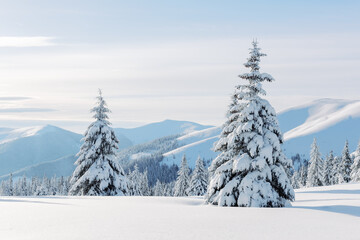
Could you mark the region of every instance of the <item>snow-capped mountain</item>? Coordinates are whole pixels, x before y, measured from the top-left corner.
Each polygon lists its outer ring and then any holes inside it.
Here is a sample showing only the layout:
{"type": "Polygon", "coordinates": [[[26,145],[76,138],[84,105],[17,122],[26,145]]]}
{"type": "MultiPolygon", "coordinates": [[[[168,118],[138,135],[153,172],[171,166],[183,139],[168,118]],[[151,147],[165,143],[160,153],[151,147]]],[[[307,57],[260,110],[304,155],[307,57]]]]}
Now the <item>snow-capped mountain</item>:
{"type": "MultiPolygon", "coordinates": [[[[278,114],[279,122],[286,141],[283,147],[287,156],[290,157],[298,153],[307,159],[313,138],[316,137],[321,152],[324,156],[332,149],[336,155],[340,155],[346,138],[349,142],[350,150],[354,151],[360,136],[360,101],[351,100],[321,99],[304,105],[289,109],[278,114]]],[[[59,176],[70,174],[74,168],[75,154],[79,151],[82,135],[71,132],[51,125],[16,129],[0,128],[0,176],[5,176],[10,173],[20,176],[24,174],[30,177],[34,175],[40,176],[55,174],[59,176]]],[[[126,129],[116,128],[115,132],[120,141],[120,150],[142,143],[148,142],[168,135],[182,135],[177,138],[177,148],[170,150],[164,154],[163,163],[171,165],[180,163],[182,157],[185,153],[191,169],[195,166],[195,162],[198,156],[204,159],[209,165],[209,161],[218,155],[211,150],[221,131],[221,127],[206,126],[191,122],[166,120],[162,122],[149,124],[138,128],[126,129]]],[[[147,152],[136,152],[132,154],[143,156],[147,152]]],[[[139,151],[145,147],[139,147],[139,151]]]]}
{"type": "Polygon", "coordinates": [[[131,141],[132,145],[134,145],[152,141],[152,140],[167,136],[190,133],[194,131],[201,130],[211,127],[212,126],[205,126],[197,123],[186,121],[167,120],[158,122],[145,125],[140,127],[134,128],[116,128],[114,129],[117,136],[121,135],[125,137],[131,141]]]}
{"type": "MultiPolygon", "coordinates": [[[[346,140],[349,141],[350,150],[354,151],[360,138],[360,101],[354,100],[324,99],[320,99],[304,105],[296,107],[283,111],[278,114],[279,124],[284,136],[285,141],[283,148],[287,156],[291,157],[298,153],[303,157],[308,158],[311,144],[315,136],[321,151],[325,156],[332,149],[336,155],[340,155],[346,140]]],[[[221,127],[213,127],[201,131],[197,131],[178,138],[179,143],[182,143],[182,146],[164,154],[164,163],[169,164],[175,163],[179,164],[183,155],[186,155],[190,167],[193,167],[198,156],[200,156],[206,160],[217,156],[217,154],[211,150],[214,143],[218,138],[218,136],[221,131],[221,127]]]]}
{"type": "MultiPolygon", "coordinates": [[[[14,176],[20,176],[25,175],[29,177],[34,176],[51,176],[55,174],[58,176],[67,176],[71,174],[74,168],[75,156],[79,151],[81,144],[82,135],[75,133],[51,125],[15,129],[5,128],[0,128],[0,176],[7,177],[11,172],[14,176]]],[[[165,121],[146,125],[141,127],[129,129],[124,129],[118,128],[114,130],[119,141],[119,149],[121,150],[140,143],[144,143],[165,136],[182,134],[197,130],[208,128],[210,126],[205,126],[195,123],[184,121],[165,120],[165,121]]]]}
{"type": "Polygon", "coordinates": [[[340,155],[347,139],[349,142],[350,151],[354,151],[360,138],[360,101],[354,100],[320,99],[308,104],[287,110],[283,112],[279,113],[279,118],[280,126],[284,134],[285,143],[284,148],[286,155],[290,157],[297,153],[303,154],[307,157],[309,154],[310,146],[315,136],[321,152],[324,156],[332,150],[336,155],[340,155]]]}
{"type": "MultiPolygon", "coordinates": [[[[210,128],[193,132],[177,138],[178,143],[181,147],[168,152],[164,154],[164,158],[163,163],[170,165],[174,164],[179,164],[183,155],[186,154],[188,163],[191,168],[194,168],[197,157],[199,156],[206,161],[208,160],[210,161],[215,158],[218,154],[211,150],[215,141],[217,140],[219,135],[221,132],[221,127],[212,127],[210,128]]],[[[209,162],[206,163],[209,164],[209,162]]]]}
{"type": "Polygon", "coordinates": [[[2,129],[0,133],[0,175],[4,175],[30,166],[57,159],[69,155],[74,155],[79,151],[81,135],[50,125],[45,126],[14,129],[2,129]]]}

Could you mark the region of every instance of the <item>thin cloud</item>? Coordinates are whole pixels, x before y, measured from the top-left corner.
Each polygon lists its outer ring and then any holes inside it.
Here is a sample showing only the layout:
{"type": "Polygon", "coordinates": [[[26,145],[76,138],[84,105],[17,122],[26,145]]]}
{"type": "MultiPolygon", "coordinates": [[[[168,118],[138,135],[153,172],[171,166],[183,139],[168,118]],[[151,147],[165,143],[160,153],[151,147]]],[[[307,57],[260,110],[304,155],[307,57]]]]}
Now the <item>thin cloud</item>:
{"type": "Polygon", "coordinates": [[[56,109],[44,108],[2,108],[0,111],[2,113],[19,113],[36,112],[52,112],[57,111],[56,109]]]}
{"type": "Polygon", "coordinates": [[[50,46],[57,45],[53,42],[54,38],[52,37],[37,36],[31,37],[17,37],[3,36],[5,37],[0,37],[0,47],[37,47],[50,46]]]}
{"type": "Polygon", "coordinates": [[[29,100],[33,98],[28,97],[0,97],[0,101],[16,101],[29,100]]]}

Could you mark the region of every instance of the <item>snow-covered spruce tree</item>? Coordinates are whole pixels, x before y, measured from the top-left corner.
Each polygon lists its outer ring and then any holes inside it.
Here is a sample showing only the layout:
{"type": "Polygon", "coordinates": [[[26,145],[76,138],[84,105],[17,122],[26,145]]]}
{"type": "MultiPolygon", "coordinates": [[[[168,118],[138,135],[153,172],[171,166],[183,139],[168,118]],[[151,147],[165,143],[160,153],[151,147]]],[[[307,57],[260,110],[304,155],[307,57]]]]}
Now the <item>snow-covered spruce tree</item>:
{"type": "Polygon", "coordinates": [[[346,183],[350,182],[351,178],[350,176],[352,163],[352,160],[350,156],[348,145],[348,141],[346,141],[342,154],[342,156],[339,168],[339,183],[346,183]]]}
{"type": "Polygon", "coordinates": [[[100,89],[97,99],[97,104],[91,111],[95,113],[93,117],[94,117],[96,121],[90,124],[83,139],[84,142],[78,154],[78,158],[74,165],[77,165],[71,179],[71,187],[69,193],[71,195],[104,195],[108,196],[113,195],[128,195],[128,181],[121,166],[119,164],[116,159],[116,151],[118,148],[118,141],[113,130],[110,126],[107,115],[110,111],[107,106],[100,89]]]}
{"type": "Polygon", "coordinates": [[[291,180],[291,183],[294,189],[299,189],[301,187],[300,182],[300,175],[298,171],[294,171],[294,172],[290,180],[291,180]]]}
{"type": "Polygon", "coordinates": [[[238,76],[247,81],[247,84],[237,86],[230,108],[227,114],[227,120],[224,126],[219,140],[215,145],[213,150],[221,152],[213,162],[209,170],[211,173],[211,178],[206,198],[208,203],[221,206],[258,207],[283,207],[290,201],[294,200],[294,192],[285,170],[292,166],[291,160],[287,159],[283,153],[281,147],[283,140],[278,123],[275,111],[268,102],[259,96],[266,94],[262,87],[262,82],[266,81],[270,82],[274,81],[271,75],[259,72],[260,57],[265,56],[257,46],[257,42],[253,41],[253,47],[250,51],[250,56],[244,66],[250,69],[250,73],[246,73],[238,76]]]}
{"type": "Polygon", "coordinates": [[[137,164],[135,164],[134,169],[129,175],[129,195],[134,196],[140,196],[142,195],[141,190],[141,178],[142,176],[140,172],[137,164]]]}
{"type": "Polygon", "coordinates": [[[190,171],[187,162],[185,154],[182,159],[181,166],[178,172],[178,176],[175,184],[174,191],[174,196],[186,196],[188,195],[187,191],[189,186],[189,181],[190,181],[189,177],[189,173],[190,171]]]}
{"type": "Polygon", "coordinates": [[[316,140],[316,138],[314,138],[314,140],[311,146],[310,157],[307,177],[307,187],[310,187],[323,186],[323,169],[324,165],[321,156],[316,140]]]}
{"type": "Polygon", "coordinates": [[[196,165],[194,170],[193,170],[190,182],[190,185],[188,189],[188,195],[191,196],[202,196],[206,193],[208,184],[208,177],[207,170],[205,169],[203,160],[201,160],[200,155],[196,161],[196,165]]]}
{"type": "Polygon", "coordinates": [[[162,196],[166,195],[164,193],[164,186],[160,181],[158,178],[154,187],[154,196],[162,196]]]}
{"type": "Polygon", "coordinates": [[[149,196],[151,195],[151,191],[149,187],[148,178],[148,171],[147,169],[141,174],[140,181],[140,195],[143,196],[149,196]]]}
{"type": "Polygon", "coordinates": [[[324,185],[332,185],[333,183],[334,174],[333,176],[334,160],[334,158],[333,151],[330,151],[329,155],[327,156],[326,161],[324,164],[324,171],[323,175],[324,179],[324,185]]]}
{"type": "Polygon", "coordinates": [[[299,184],[300,186],[298,187],[302,188],[300,187],[304,187],[306,186],[307,178],[308,169],[308,165],[304,164],[305,165],[302,165],[299,171],[299,184]]]}
{"type": "Polygon", "coordinates": [[[334,158],[333,175],[333,184],[337,184],[339,183],[340,167],[341,162],[342,158],[338,156],[335,156],[334,158]]]}
{"type": "Polygon", "coordinates": [[[360,143],[359,141],[358,146],[355,152],[355,156],[354,161],[351,167],[351,181],[354,182],[360,182],[360,143]]]}

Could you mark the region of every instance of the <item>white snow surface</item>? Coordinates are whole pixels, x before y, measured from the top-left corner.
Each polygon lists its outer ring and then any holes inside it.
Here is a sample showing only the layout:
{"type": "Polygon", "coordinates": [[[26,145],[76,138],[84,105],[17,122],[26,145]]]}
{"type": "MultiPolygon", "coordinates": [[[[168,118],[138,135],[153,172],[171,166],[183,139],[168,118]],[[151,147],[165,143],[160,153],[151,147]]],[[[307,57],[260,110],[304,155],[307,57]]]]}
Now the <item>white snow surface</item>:
{"type": "Polygon", "coordinates": [[[92,240],[104,239],[108,240],[129,239],[133,240],[154,239],[161,240],[204,239],[208,240],[229,239],[255,239],[297,240],[340,239],[354,240],[360,237],[360,183],[301,189],[296,191],[296,199],[292,207],[282,208],[234,208],[205,205],[202,197],[35,197],[0,197],[1,216],[0,221],[0,238],[8,240],[40,240],[44,239],[61,240],[83,239],[92,240]]]}

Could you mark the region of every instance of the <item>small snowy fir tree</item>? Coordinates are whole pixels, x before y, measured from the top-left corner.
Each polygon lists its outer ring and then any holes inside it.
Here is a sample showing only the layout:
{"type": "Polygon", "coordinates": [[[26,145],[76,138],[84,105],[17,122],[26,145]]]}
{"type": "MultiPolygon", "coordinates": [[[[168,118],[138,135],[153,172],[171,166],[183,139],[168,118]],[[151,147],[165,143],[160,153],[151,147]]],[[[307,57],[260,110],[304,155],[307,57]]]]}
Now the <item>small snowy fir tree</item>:
{"type": "Polygon", "coordinates": [[[161,183],[159,179],[158,178],[154,187],[154,196],[164,196],[164,187],[162,183],[161,183]]]}
{"type": "Polygon", "coordinates": [[[351,178],[350,176],[352,163],[352,160],[350,156],[348,145],[348,141],[346,141],[342,154],[342,157],[339,168],[339,183],[346,183],[350,182],[351,178]]]}
{"type": "Polygon", "coordinates": [[[294,171],[294,172],[291,178],[291,183],[294,189],[299,189],[301,187],[300,182],[300,173],[298,171],[294,171]]]}
{"type": "Polygon", "coordinates": [[[322,158],[315,138],[311,146],[310,157],[310,164],[308,169],[307,182],[307,187],[310,187],[323,186],[323,167],[324,167],[322,158]]]}
{"type": "Polygon", "coordinates": [[[298,187],[302,188],[300,187],[304,187],[306,186],[307,178],[308,168],[307,164],[303,164],[305,165],[302,165],[299,171],[299,184],[300,186],[298,187]]]}
{"type": "Polygon", "coordinates": [[[151,191],[149,187],[148,178],[148,173],[147,169],[141,174],[140,179],[140,195],[143,196],[149,196],[151,195],[151,191]]]}
{"type": "Polygon", "coordinates": [[[355,156],[354,161],[351,167],[351,181],[354,182],[360,182],[360,143],[359,141],[358,146],[355,152],[355,156]]]}
{"type": "Polygon", "coordinates": [[[140,196],[142,195],[141,190],[141,178],[142,176],[140,172],[139,171],[138,166],[139,165],[135,164],[134,169],[131,173],[130,171],[129,178],[130,182],[129,183],[129,194],[132,196],[140,196]]]}
{"type": "Polygon", "coordinates": [[[108,196],[113,195],[128,195],[128,181],[121,166],[119,164],[116,159],[116,151],[118,148],[118,141],[113,130],[109,125],[107,113],[111,111],[106,107],[106,103],[102,96],[101,90],[99,90],[99,95],[97,98],[97,104],[91,111],[95,113],[93,117],[96,119],[88,128],[83,139],[84,142],[78,154],[78,158],[74,165],[77,165],[71,179],[71,184],[70,195],[104,195],[108,196]]]}
{"type": "Polygon", "coordinates": [[[206,193],[207,189],[208,181],[208,177],[207,170],[205,169],[203,160],[201,160],[200,155],[196,161],[196,165],[191,177],[190,184],[188,191],[188,195],[191,196],[202,196],[206,193]]]}
{"type": "Polygon", "coordinates": [[[250,73],[246,73],[238,76],[247,81],[247,84],[237,86],[236,91],[233,95],[231,104],[227,114],[227,120],[223,126],[222,132],[219,140],[215,145],[214,150],[221,153],[213,161],[209,170],[211,177],[206,198],[208,203],[221,206],[258,207],[283,207],[295,198],[293,189],[285,171],[292,166],[291,160],[287,159],[282,151],[281,146],[283,141],[275,111],[269,103],[269,102],[259,96],[266,94],[262,87],[262,82],[266,81],[270,82],[274,81],[271,75],[259,72],[260,57],[265,56],[265,54],[261,53],[255,40],[245,67],[250,68],[250,73]]]}
{"type": "Polygon", "coordinates": [[[174,191],[174,196],[186,196],[188,195],[187,190],[189,186],[189,173],[190,171],[187,162],[185,154],[182,159],[181,166],[178,172],[178,176],[175,184],[174,191]]]}
{"type": "Polygon", "coordinates": [[[334,158],[333,151],[330,151],[329,155],[327,156],[326,161],[324,165],[324,171],[323,175],[324,179],[324,185],[332,185],[333,183],[333,178],[334,178],[333,174],[334,162],[334,158]]]}
{"type": "Polygon", "coordinates": [[[340,169],[341,161],[342,158],[338,156],[335,156],[334,158],[333,175],[333,184],[338,184],[339,182],[340,169]]]}

